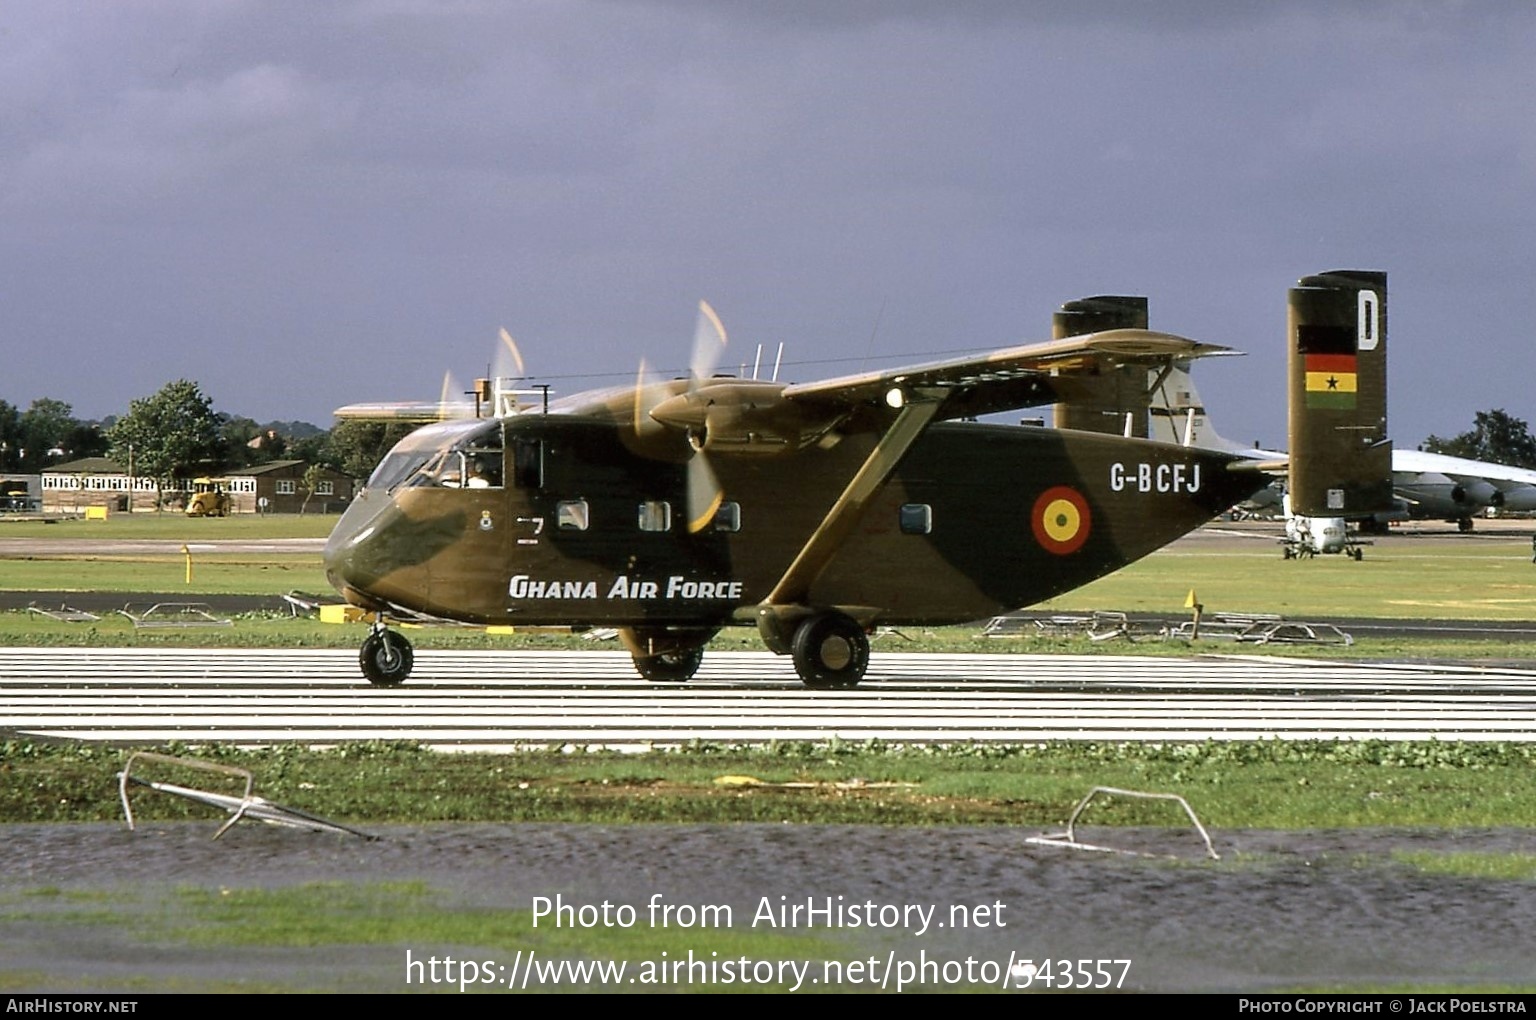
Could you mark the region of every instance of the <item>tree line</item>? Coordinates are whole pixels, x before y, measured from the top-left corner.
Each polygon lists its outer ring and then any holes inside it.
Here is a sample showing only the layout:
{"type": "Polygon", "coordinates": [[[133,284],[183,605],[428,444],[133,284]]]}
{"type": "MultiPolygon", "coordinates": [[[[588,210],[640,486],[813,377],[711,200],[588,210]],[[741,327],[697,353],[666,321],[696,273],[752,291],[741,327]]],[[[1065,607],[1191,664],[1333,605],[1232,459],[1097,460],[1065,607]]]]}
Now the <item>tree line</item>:
{"type": "MultiPolygon", "coordinates": [[[[345,420],[328,430],[303,422],[258,424],[253,419],[216,412],[197,382],[182,379],[168,383],[155,394],[132,401],[126,414],[100,422],[77,420],[69,403],[51,398],[35,399],[25,412],[0,398],[0,472],[34,474],[56,464],[90,457],[107,456],[140,476],[160,480],[216,474],[282,459],[300,460],[312,466],[328,467],[360,480],[366,479],[391,447],[414,428],[412,424],[345,420]]],[[[1420,450],[1536,470],[1536,442],[1527,423],[1499,408],[1475,413],[1473,429],[1448,438],[1429,435],[1420,450]]]]}
{"type": "Polygon", "coordinates": [[[263,425],[250,418],[216,412],[197,382],[181,379],[168,383],[153,395],[131,401],[126,413],[97,422],[75,418],[71,404],[52,398],[35,399],[25,411],[0,398],[0,473],[36,474],[59,464],[92,457],[108,457],[140,477],[154,478],[163,484],[173,479],[215,474],[289,458],[340,471],[356,479],[365,479],[389,449],[415,426],[407,424],[344,420],[329,430],[304,422],[274,422],[263,425]]]}
{"type": "Polygon", "coordinates": [[[1447,438],[1430,435],[1420,447],[1423,451],[1527,469],[1536,469],[1536,437],[1532,436],[1527,422],[1508,414],[1502,408],[1476,413],[1472,430],[1447,438]]]}

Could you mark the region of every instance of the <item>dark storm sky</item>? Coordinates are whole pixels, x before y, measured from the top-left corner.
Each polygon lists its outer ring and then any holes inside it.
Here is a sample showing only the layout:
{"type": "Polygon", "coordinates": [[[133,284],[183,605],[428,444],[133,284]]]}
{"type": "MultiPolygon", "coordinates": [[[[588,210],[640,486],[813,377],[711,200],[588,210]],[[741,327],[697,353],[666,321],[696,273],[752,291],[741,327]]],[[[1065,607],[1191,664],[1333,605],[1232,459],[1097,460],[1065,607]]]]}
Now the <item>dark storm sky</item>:
{"type": "Polygon", "coordinates": [[[801,380],[1048,336],[1050,314],[1062,301],[1097,293],[1148,294],[1154,327],[1249,351],[1196,375],[1221,431],[1233,439],[1283,443],[1284,292],[1299,276],[1339,267],[1390,272],[1392,433],[1402,446],[1469,428],[1474,411],[1495,406],[1532,419],[1530,292],[1536,280],[1536,6],[1524,3],[749,2],[536,2],[365,0],[353,2],[0,2],[0,400],[60,397],[86,418],[115,414],[175,377],[197,379],[221,411],[330,424],[330,410],[349,401],[438,397],[447,369],[463,382],[484,371],[503,325],[518,339],[531,371],[564,392],[631,379],[641,356],[668,369],[686,363],[698,298],[720,310],[738,362],[758,343],[787,343],[785,377],[801,380]]]}

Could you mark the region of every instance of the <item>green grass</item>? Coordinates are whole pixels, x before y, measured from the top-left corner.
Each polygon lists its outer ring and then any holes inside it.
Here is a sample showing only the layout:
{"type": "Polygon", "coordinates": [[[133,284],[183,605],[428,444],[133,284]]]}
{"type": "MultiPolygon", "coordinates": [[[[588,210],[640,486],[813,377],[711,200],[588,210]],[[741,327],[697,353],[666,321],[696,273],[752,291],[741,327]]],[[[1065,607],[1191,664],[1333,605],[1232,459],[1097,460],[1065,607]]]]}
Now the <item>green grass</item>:
{"type": "Polygon", "coordinates": [[[1521,881],[1536,881],[1536,854],[1522,853],[1499,854],[1495,853],[1412,851],[1399,850],[1390,853],[1393,861],[1424,873],[1482,879],[1521,881]]]}
{"type": "MultiPolygon", "coordinates": [[[[1536,746],[1524,743],[1350,742],[1270,742],[1243,743],[886,746],[879,744],[782,743],[750,748],[701,745],[642,754],[537,750],[511,754],[442,755],[405,744],[353,744],[329,751],[286,746],[242,750],[224,746],[170,749],[250,769],[261,797],[361,827],[390,823],[479,822],[699,823],[732,822],[1059,826],[1090,788],[1101,785],[1183,795],[1209,827],[1291,829],[1346,826],[1536,826],[1536,746]],[[761,781],[758,785],[723,785],[720,779],[741,776],[761,781]]],[[[115,778],[128,752],[110,747],[14,741],[0,744],[0,822],[103,821],[121,817],[115,778]]],[[[1182,826],[1182,814],[1163,803],[1111,798],[1090,808],[1084,824],[1182,826]]],[[[222,813],[181,799],[141,792],[134,812],[147,820],[205,819],[212,825],[222,813]]],[[[144,765],[143,778],[188,781],[214,790],[218,781],[168,765],[144,765]]]]}
{"type": "Polygon", "coordinates": [[[105,521],[68,520],[51,524],[32,521],[0,521],[0,588],[15,591],[80,592],[185,592],[191,597],[200,594],[278,595],[295,590],[329,590],[318,553],[271,553],[215,552],[196,548],[199,543],[325,538],[338,520],[336,515],[254,515],[225,518],[192,518],[170,514],[116,515],[105,521]],[[176,547],[153,553],[97,552],[88,549],[89,543],[104,541],[152,541],[192,545],[192,582],[187,583],[187,557],[176,547]],[[6,553],[3,540],[25,538],[80,543],[79,551],[46,554],[6,553]]]}
{"type": "MultiPolygon", "coordinates": [[[[451,945],[501,951],[523,949],[562,954],[577,952],[608,959],[633,959],[685,952],[700,941],[696,930],[645,925],[601,927],[584,930],[557,926],[545,916],[536,924],[532,911],[479,907],[480,898],[452,903],[455,897],[417,881],[371,883],[318,882],[277,889],[178,888],[175,898],[188,924],[166,923],[147,935],[193,944],[260,946],[378,945],[382,944],[451,945]]],[[[734,930],[745,925],[735,923],[710,929],[709,945],[722,955],[820,956],[833,950],[832,945],[819,938],[734,930]]]]}
{"type": "Polygon", "coordinates": [[[1275,544],[1257,537],[1247,547],[1205,551],[1193,543],[1172,547],[1039,607],[1058,610],[1109,609],[1179,614],[1192,588],[1208,612],[1267,612],[1299,618],[1314,616],[1536,620],[1536,572],[1528,536],[1513,535],[1507,539],[1480,536],[1467,542],[1443,541],[1433,544],[1397,535],[1379,540],[1359,563],[1338,555],[1303,561],[1283,561],[1275,544]]]}
{"type": "MultiPolygon", "coordinates": [[[[742,910],[712,917],[718,924],[706,929],[651,925],[642,905],[630,926],[557,927],[547,915],[536,921],[533,910],[487,905],[484,898],[435,889],[420,881],[312,882],[277,888],[207,887],[142,888],[114,893],[107,908],[92,902],[61,901],[53,889],[28,890],[0,898],[0,928],[24,924],[30,932],[49,931],[66,943],[93,929],[109,929],[109,937],[188,956],[207,950],[254,951],[308,949],[321,953],[341,947],[391,947],[387,954],[389,979],[385,987],[395,991],[505,991],[508,965],[529,951],[545,961],[562,959],[629,961],[632,991],[672,981],[646,981],[658,961],[687,959],[690,953],[717,960],[847,960],[858,954],[852,940],[810,933],[754,930],[742,910]],[[464,962],[450,970],[435,964],[444,957],[464,962]],[[420,966],[407,970],[407,949],[420,966]]],[[[19,991],[80,980],[78,976],[52,979],[33,973],[18,975],[0,972],[0,990],[17,980],[19,991]]],[[[368,981],[366,975],[349,976],[339,968],[319,967],[321,987],[368,981]]],[[[139,990],[177,990],[178,977],[151,976],[139,990]]],[[[296,968],[285,990],[303,990],[304,968],[296,968]]],[[[789,985],[769,982],[745,990],[775,992],[791,990],[789,985]]],[[[567,991],[583,987],[570,981],[554,987],[567,991]]]]}
{"type": "Polygon", "coordinates": [[[0,560],[0,584],[7,590],[49,592],[140,592],[185,593],[189,600],[203,594],[223,594],[276,596],[292,591],[330,591],[318,555],[290,554],[253,555],[193,551],[192,583],[186,583],[186,557],[178,551],[164,554],[55,556],[0,560]]]}
{"type": "Polygon", "coordinates": [[[0,515],[0,538],[26,538],[56,540],[155,540],[185,542],[199,542],[217,540],[249,540],[326,537],[340,518],[335,514],[303,514],[236,515],[224,518],[189,518],[181,513],[160,513],[113,514],[104,521],[92,521],[76,518],[53,522],[9,520],[0,515]]]}
{"type": "MultiPolygon", "coordinates": [[[[1029,633],[1016,637],[992,638],[981,635],[979,626],[915,629],[878,635],[872,645],[875,655],[891,652],[938,652],[954,654],[1054,654],[1179,656],[1257,652],[1270,655],[1365,660],[1406,658],[1512,662],[1536,659],[1536,649],[1526,640],[1493,636],[1480,639],[1364,638],[1349,646],[1242,646],[1220,641],[1151,640],[1094,642],[1084,637],[1061,637],[1029,633]]],[[[236,614],[231,627],[135,630],[129,618],[112,612],[91,623],[66,623],[23,611],[0,612],[0,647],[200,647],[223,648],[358,648],[365,635],[367,624],[330,625],[282,614],[236,614]]],[[[417,649],[455,649],[620,650],[618,640],[591,640],[579,634],[536,632],[490,635],[477,628],[435,626],[405,629],[417,649]]],[[[740,627],[723,630],[710,644],[710,651],[763,651],[755,629],[740,627]]],[[[45,607],[69,601],[67,593],[40,601],[45,607]]]]}

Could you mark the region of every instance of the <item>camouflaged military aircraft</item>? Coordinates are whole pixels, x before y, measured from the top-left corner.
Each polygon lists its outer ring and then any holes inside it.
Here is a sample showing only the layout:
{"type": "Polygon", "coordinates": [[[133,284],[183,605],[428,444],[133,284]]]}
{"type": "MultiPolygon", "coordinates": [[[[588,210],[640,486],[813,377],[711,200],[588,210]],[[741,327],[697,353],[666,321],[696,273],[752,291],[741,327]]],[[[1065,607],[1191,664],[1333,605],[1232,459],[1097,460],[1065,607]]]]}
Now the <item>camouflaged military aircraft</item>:
{"type": "Polygon", "coordinates": [[[807,687],[850,688],[864,676],[874,627],[963,623],[1048,599],[1119,569],[1190,531],[1270,481],[1249,460],[1226,452],[1067,429],[976,423],[977,417],[1038,404],[1087,402],[1119,366],[1145,367],[1225,349],[1146,329],[1098,328],[1098,312],[1059,313],[1055,340],[968,357],[805,383],[713,375],[725,331],[705,304],[692,369],[686,378],[589,392],[524,405],[505,387],[483,383],[473,409],[422,405],[357,405],[337,411],[343,417],[469,416],[424,425],[387,454],[335,529],[324,552],[329,579],[348,602],[376,615],[359,657],[363,672],[375,685],[401,684],[413,668],[413,647],[388,621],[426,617],[478,624],[616,628],[642,677],[684,682],[699,668],[706,643],[724,626],[754,624],[768,649],[790,657],[807,687]]]}

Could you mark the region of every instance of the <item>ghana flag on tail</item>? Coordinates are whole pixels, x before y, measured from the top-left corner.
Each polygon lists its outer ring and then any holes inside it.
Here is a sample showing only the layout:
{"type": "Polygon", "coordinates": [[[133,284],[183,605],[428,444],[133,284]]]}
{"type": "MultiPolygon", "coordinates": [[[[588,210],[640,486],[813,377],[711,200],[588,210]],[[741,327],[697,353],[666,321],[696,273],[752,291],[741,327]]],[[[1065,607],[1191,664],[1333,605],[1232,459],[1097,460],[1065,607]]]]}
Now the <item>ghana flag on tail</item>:
{"type": "Polygon", "coordinates": [[[1386,365],[1387,343],[1386,274],[1374,271],[1338,270],[1304,278],[1288,292],[1287,355],[1289,458],[1288,488],[1293,512],[1304,516],[1358,518],[1392,511],[1396,505],[1392,484],[1391,443],[1387,433],[1386,365]]]}
{"type": "Polygon", "coordinates": [[[1306,407],[1345,410],[1353,410],[1356,406],[1357,378],[1357,357],[1354,331],[1343,327],[1319,325],[1301,325],[1298,329],[1298,347],[1303,359],[1306,407]]]}

